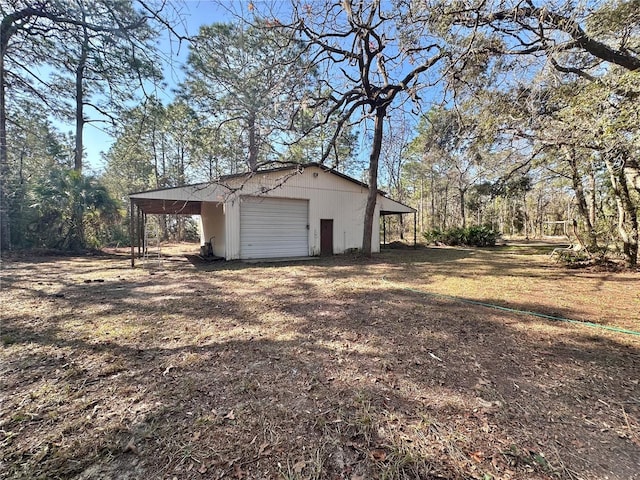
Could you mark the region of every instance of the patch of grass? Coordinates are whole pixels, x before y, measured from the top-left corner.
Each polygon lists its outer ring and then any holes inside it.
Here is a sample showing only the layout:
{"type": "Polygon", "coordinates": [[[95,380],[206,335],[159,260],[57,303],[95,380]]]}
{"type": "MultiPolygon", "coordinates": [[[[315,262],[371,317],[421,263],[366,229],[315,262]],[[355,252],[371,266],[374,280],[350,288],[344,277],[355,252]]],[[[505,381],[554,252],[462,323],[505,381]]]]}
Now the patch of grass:
{"type": "Polygon", "coordinates": [[[282,480],[318,480],[322,479],[323,465],[323,456],[320,449],[316,449],[313,456],[308,460],[301,459],[297,460],[293,460],[287,459],[286,465],[279,465],[279,472],[282,480]]]}
{"type": "Polygon", "coordinates": [[[11,335],[0,335],[0,338],[3,345],[6,346],[12,345],[17,343],[21,343],[21,341],[18,337],[11,335]]]}
{"type": "Polygon", "coordinates": [[[19,423],[31,420],[32,417],[24,413],[20,412],[17,413],[15,413],[10,420],[14,423],[19,423]]]}
{"type": "Polygon", "coordinates": [[[548,255],[558,246],[554,245],[507,245],[495,247],[495,253],[509,253],[526,256],[544,255],[548,255]]]}
{"type": "Polygon", "coordinates": [[[405,444],[400,444],[391,448],[384,461],[379,463],[380,475],[379,479],[390,480],[398,480],[408,478],[428,478],[431,469],[429,463],[423,456],[415,455],[415,452],[405,444]]]}

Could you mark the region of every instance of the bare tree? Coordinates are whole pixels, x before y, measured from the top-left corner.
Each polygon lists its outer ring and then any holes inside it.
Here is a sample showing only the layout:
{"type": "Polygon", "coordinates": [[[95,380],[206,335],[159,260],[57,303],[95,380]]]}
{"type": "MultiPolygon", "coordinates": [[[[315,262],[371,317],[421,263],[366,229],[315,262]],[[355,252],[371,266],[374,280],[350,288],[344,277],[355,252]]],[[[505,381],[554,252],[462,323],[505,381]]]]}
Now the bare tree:
{"type": "MultiPolygon", "coordinates": [[[[314,109],[326,106],[326,116],[313,126],[327,125],[338,114],[333,124],[333,141],[337,140],[345,126],[373,123],[371,144],[368,160],[368,184],[369,190],[365,212],[362,247],[364,255],[370,255],[374,216],[378,189],[378,170],[386,119],[391,110],[404,102],[411,101],[418,105],[420,101],[419,93],[426,87],[435,85],[440,77],[437,66],[446,64],[445,59],[452,60],[442,38],[430,35],[426,23],[417,23],[417,15],[425,15],[425,10],[403,1],[388,4],[377,0],[372,2],[328,0],[301,5],[296,2],[292,5],[293,23],[289,26],[307,42],[310,55],[319,71],[324,73],[329,95],[321,98],[310,98],[304,107],[314,109]]],[[[328,148],[323,155],[323,161],[330,155],[328,148]]]]}

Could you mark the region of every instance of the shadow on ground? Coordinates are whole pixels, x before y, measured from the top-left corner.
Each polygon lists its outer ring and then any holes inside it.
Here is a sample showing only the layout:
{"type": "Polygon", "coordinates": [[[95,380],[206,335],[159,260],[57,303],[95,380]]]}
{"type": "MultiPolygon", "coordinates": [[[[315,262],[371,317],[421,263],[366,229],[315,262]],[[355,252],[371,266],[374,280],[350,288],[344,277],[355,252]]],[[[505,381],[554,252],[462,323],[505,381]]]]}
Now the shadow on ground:
{"type": "MultiPolygon", "coordinates": [[[[2,325],[2,456],[0,468],[3,478],[399,478],[444,479],[491,478],[638,478],[639,439],[640,353],[636,340],[614,333],[462,304],[451,299],[427,297],[380,279],[385,275],[398,280],[416,263],[398,262],[382,256],[371,260],[332,258],[307,263],[207,266],[195,269],[185,261],[169,272],[126,268],[109,259],[28,261],[3,270],[2,304],[7,306],[2,325]]],[[[465,251],[433,265],[473,258],[465,251]]],[[[531,310],[536,305],[521,301],[516,308],[531,310]]],[[[570,316],[577,312],[564,307],[559,313],[570,316]]]]}

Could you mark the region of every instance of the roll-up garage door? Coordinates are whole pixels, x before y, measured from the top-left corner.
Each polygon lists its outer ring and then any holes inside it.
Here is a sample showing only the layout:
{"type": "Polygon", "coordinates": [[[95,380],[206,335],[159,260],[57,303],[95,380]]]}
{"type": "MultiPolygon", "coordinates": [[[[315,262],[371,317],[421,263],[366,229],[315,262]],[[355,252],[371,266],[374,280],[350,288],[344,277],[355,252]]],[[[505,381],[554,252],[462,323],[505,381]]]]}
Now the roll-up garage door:
{"type": "Polygon", "coordinates": [[[308,256],[308,201],[276,198],[252,197],[242,197],[240,208],[240,233],[241,259],[308,256]]]}

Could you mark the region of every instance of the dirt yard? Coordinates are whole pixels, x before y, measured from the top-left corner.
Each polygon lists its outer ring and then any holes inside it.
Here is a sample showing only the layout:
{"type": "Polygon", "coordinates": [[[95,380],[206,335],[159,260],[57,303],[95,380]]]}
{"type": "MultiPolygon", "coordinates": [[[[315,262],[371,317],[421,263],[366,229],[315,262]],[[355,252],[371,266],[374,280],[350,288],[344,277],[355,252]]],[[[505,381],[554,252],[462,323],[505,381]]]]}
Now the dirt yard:
{"type": "Polygon", "coordinates": [[[454,297],[640,332],[640,273],[569,269],[550,260],[548,250],[531,247],[507,247],[488,250],[436,248],[388,251],[369,260],[346,256],[276,264],[206,263],[178,255],[131,269],[125,253],[88,257],[13,257],[2,262],[0,398],[0,478],[7,479],[461,479],[640,479],[640,335],[550,319],[460,301],[454,297]]]}

